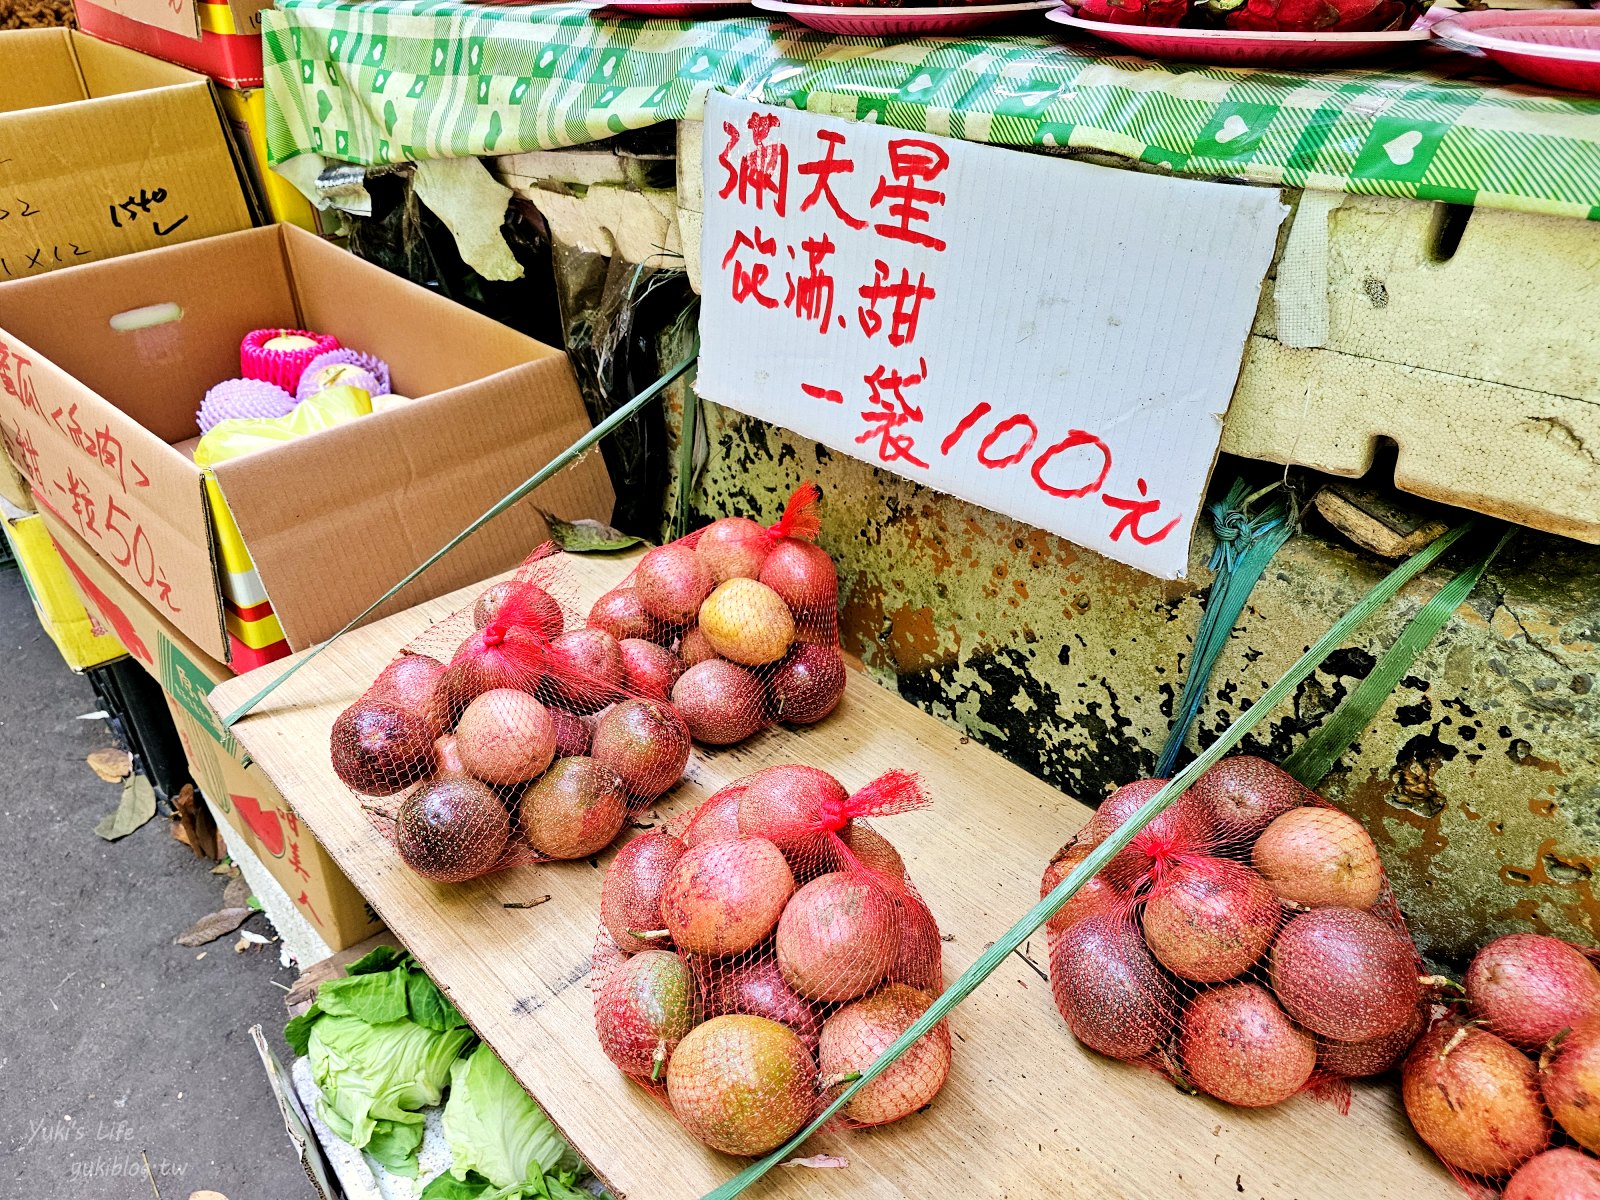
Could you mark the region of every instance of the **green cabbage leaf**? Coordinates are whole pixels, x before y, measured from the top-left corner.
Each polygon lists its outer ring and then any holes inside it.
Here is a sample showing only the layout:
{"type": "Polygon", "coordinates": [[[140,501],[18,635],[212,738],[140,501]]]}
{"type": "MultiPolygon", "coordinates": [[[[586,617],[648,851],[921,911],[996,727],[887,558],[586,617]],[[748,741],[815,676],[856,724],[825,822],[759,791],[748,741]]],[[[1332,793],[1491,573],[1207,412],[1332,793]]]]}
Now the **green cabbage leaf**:
{"type": "Polygon", "coordinates": [[[576,1153],[487,1045],[480,1044],[472,1053],[456,1061],[450,1071],[450,1094],[443,1111],[443,1132],[452,1156],[452,1169],[429,1183],[422,1200],[593,1200],[592,1194],[575,1186],[584,1168],[576,1153]]]}

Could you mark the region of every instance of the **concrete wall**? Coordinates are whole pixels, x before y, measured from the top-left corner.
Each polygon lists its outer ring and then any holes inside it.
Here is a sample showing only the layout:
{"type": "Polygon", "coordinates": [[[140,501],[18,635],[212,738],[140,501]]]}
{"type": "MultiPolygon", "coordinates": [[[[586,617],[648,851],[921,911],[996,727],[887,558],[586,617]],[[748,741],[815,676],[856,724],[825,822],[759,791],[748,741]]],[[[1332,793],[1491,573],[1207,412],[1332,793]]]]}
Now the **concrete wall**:
{"type": "MultiPolygon", "coordinates": [[[[814,476],[826,491],[822,542],[839,562],[843,600],[842,638],[880,680],[1076,797],[1093,803],[1118,784],[1148,773],[1166,733],[1199,618],[1211,540],[1197,538],[1188,583],[1162,583],[1027,526],[915,485],[750,418],[707,405],[708,453],[695,502],[703,515],[745,511],[771,520],[798,481],[814,476]]],[[[1325,782],[1323,792],[1361,818],[1374,835],[1425,955],[1458,966],[1488,935],[1530,928],[1600,943],[1600,912],[1590,880],[1600,848],[1600,551],[1545,535],[1523,533],[1421,658],[1366,733],[1325,782]]],[[[1388,569],[1320,535],[1315,517],[1270,566],[1220,662],[1194,736],[1205,741],[1232,721],[1388,569]]],[[[1421,603],[1465,560],[1459,555],[1411,588],[1305,683],[1246,744],[1256,752],[1280,759],[1354,687],[1421,603]]],[[[936,796],[936,802],[982,806],[982,797],[936,796]]]]}

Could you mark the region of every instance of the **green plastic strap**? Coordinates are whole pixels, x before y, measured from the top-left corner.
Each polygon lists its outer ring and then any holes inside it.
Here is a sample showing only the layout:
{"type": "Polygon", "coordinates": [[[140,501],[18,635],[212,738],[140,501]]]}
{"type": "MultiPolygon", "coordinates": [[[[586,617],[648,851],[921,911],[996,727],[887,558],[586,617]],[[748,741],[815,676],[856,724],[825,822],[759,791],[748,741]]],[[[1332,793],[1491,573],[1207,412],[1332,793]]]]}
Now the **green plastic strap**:
{"type": "Polygon", "coordinates": [[[1224,499],[1210,508],[1218,542],[1209,564],[1215,574],[1196,635],[1180,700],[1153,775],[1157,778],[1167,777],[1182,751],[1183,743],[1207,693],[1210,679],[1246,602],[1271,560],[1295,531],[1297,514],[1292,493],[1286,491],[1253,516],[1249,507],[1266,493],[1247,494],[1249,485],[1242,479],[1235,482],[1224,499]]]}
{"type": "Polygon", "coordinates": [[[1417,613],[1373,669],[1321,727],[1285,760],[1282,767],[1307,787],[1314,787],[1369,725],[1421,650],[1431,643],[1451,615],[1474,590],[1484,573],[1517,531],[1509,526],[1478,560],[1450,580],[1417,613]]]}
{"type": "Polygon", "coordinates": [[[1472,517],[1397,567],[1342,616],[1317,642],[1213,743],[1104,840],[1048,894],[1002,936],[852,1083],[845,1088],[806,1128],[780,1148],[706,1195],[702,1200],[732,1200],[785,1159],[914,1044],[942,1020],[1035,931],[1064,906],[1068,900],[1150,822],[1179,798],[1206,769],[1213,765],[1301,683],[1359,626],[1479,522],[1472,517]]]}
{"type": "Polygon", "coordinates": [[[687,356],[671,368],[660,378],[583,435],[557,457],[503,497],[421,564],[392,587],[330,638],[314,647],[283,672],[222,719],[223,728],[229,728],[249,713],[283,683],[344,635],[359,625],[380,607],[467,539],[485,524],[520,501],[582,455],[636,413],[670,384],[693,366],[697,359],[699,344],[696,338],[687,356]]]}
{"type": "Polygon", "coordinates": [[[700,407],[698,395],[692,384],[684,389],[676,462],[676,482],[672,521],[674,539],[683,537],[688,531],[690,503],[694,479],[694,451],[699,421],[700,407]]]}

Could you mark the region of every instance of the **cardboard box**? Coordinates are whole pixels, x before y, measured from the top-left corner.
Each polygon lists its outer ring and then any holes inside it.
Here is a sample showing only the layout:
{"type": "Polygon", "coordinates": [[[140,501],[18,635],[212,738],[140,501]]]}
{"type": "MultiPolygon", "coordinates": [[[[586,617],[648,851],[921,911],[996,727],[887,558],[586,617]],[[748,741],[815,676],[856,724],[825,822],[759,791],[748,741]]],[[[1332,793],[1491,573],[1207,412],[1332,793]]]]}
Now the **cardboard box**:
{"type": "Polygon", "coordinates": [[[65,267],[249,228],[253,215],[209,83],[189,72],[63,28],[0,32],[0,282],[31,278],[65,267]]]}
{"type": "Polygon", "coordinates": [[[229,0],[217,4],[192,0],[76,0],[75,7],[80,29],[93,36],[198,71],[231,88],[259,88],[263,86],[263,62],[260,12],[270,4],[265,0],[229,0]]]}
{"type": "MultiPolygon", "coordinates": [[[[279,225],[109,261],[0,288],[0,424],[17,432],[10,450],[41,505],[71,525],[148,602],[212,658],[229,662],[217,529],[205,497],[205,474],[179,444],[196,437],[195,409],[207,388],[239,373],[238,342],[257,327],[303,327],[325,332],[390,362],[395,390],[415,401],[216,466],[214,474],[289,645],[299,650],[336,632],[468,524],[591,427],[565,355],[363,261],[293,226],[279,225]]],[[[608,517],[615,499],[600,456],[590,454],[498,517],[379,611],[391,613],[512,567],[549,535],[540,507],[568,518],[608,517]]]]}
{"type": "Polygon", "coordinates": [[[382,927],[382,922],[296,816],[286,801],[212,712],[205,698],[217,683],[232,676],[227,666],[211,657],[160,616],[61,520],[46,512],[39,518],[86,601],[106,624],[119,633],[128,650],[160,683],[179,733],[193,778],[227,824],[226,838],[245,842],[280,884],[302,914],[335,951],[363,939],[382,927]]]}
{"type": "Polygon", "coordinates": [[[312,232],[320,232],[316,209],[301,191],[270,167],[266,141],[265,90],[259,87],[241,90],[230,87],[219,88],[218,96],[243,161],[263,205],[271,220],[293,224],[312,232]]]}
{"type": "Polygon", "coordinates": [[[40,517],[0,501],[0,531],[8,544],[42,626],[61,653],[69,668],[79,673],[122,657],[126,652],[119,641],[84,604],[40,517]]]}

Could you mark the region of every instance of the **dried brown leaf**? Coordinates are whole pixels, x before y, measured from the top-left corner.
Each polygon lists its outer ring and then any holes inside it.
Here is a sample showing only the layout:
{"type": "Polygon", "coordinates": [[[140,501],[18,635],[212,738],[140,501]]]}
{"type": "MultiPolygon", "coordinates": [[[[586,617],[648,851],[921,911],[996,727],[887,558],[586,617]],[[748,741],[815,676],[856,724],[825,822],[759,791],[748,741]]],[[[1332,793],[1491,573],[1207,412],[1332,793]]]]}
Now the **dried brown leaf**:
{"type": "Polygon", "coordinates": [[[188,947],[196,947],[216,940],[238,929],[252,914],[252,910],[246,907],[225,909],[205,915],[176,939],[177,944],[188,947]]]}
{"type": "MultiPolygon", "coordinates": [[[[177,944],[189,947],[199,946],[218,939],[238,929],[255,910],[249,905],[250,887],[241,875],[235,874],[226,884],[220,909],[203,917],[177,938],[177,944]]],[[[248,944],[248,939],[241,939],[242,944],[235,947],[236,951],[242,951],[243,946],[248,944]]]]}
{"type": "Polygon", "coordinates": [[[220,857],[220,848],[216,825],[209,809],[204,805],[192,784],[186,784],[172,799],[176,820],[173,826],[174,836],[192,849],[196,856],[214,860],[220,857]]]}
{"type": "Polygon", "coordinates": [[[108,783],[118,783],[132,773],[132,757],[127,751],[114,748],[107,748],[94,751],[87,756],[86,761],[98,777],[108,783]]]}

